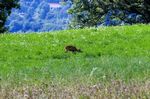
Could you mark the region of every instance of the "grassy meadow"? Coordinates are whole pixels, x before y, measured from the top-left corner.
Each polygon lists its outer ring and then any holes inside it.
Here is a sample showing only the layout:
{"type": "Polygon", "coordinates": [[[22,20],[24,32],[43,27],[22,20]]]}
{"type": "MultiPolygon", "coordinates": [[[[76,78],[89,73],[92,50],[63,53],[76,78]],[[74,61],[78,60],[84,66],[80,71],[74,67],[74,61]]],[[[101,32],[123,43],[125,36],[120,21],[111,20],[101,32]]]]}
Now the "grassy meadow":
{"type": "Polygon", "coordinates": [[[68,30],[45,33],[13,34],[1,34],[0,37],[0,99],[113,99],[150,99],[150,25],[135,25],[131,26],[102,27],[98,28],[89,28],[74,30],[68,30]],[[67,45],[74,45],[79,48],[84,52],[75,54],[70,52],[65,53],[64,47],[67,45]]]}

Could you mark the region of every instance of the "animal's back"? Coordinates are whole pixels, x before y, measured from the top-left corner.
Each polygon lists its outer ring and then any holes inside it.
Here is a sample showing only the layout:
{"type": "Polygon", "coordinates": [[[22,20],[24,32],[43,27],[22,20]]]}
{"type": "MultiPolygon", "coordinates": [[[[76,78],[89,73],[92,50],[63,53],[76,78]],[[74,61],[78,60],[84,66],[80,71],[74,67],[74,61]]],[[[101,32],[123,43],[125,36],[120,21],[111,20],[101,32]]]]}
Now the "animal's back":
{"type": "Polygon", "coordinates": [[[73,52],[78,52],[78,50],[75,46],[69,45],[65,47],[66,52],[70,51],[73,52]]]}

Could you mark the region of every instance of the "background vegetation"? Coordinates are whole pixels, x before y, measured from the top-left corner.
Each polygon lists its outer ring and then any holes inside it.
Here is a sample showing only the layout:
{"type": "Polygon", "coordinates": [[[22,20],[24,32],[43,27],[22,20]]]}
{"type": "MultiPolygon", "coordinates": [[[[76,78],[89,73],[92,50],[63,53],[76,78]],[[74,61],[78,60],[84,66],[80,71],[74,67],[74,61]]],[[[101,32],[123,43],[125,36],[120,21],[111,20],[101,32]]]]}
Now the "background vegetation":
{"type": "MultiPolygon", "coordinates": [[[[122,25],[140,23],[149,23],[150,21],[150,1],[148,0],[134,0],[130,1],[124,0],[52,0],[54,1],[48,0],[20,0],[20,9],[13,9],[12,12],[13,12],[7,20],[5,24],[6,27],[9,27],[9,31],[12,32],[38,32],[47,31],[62,30],[70,28],[79,28],[95,26],[103,26],[118,25],[122,25]],[[61,7],[53,7],[49,4],[53,2],[55,6],[59,5],[61,7]]],[[[5,23],[1,24],[3,26],[4,24],[5,23]]]]}
{"type": "Polygon", "coordinates": [[[64,4],[60,2],[62,0],[20,0],[20,9],[14,9],[13,8],[12,13],[7,20],[7,21],[5,24],[6,27],[9,27],[9,31],[12,32],[36,32],[47,31],[62,30],[67,29],[67,26],[69,22],[70,18],[70,17],[67,12],[67,9],[69,9],[71,5],[71,4],[69,1],[64,4]],[[56,7],[52,7],[51,7],[52,4],[56,7]],[[52,3],[51,6],[50,4],[50,3],[52,3]]]}

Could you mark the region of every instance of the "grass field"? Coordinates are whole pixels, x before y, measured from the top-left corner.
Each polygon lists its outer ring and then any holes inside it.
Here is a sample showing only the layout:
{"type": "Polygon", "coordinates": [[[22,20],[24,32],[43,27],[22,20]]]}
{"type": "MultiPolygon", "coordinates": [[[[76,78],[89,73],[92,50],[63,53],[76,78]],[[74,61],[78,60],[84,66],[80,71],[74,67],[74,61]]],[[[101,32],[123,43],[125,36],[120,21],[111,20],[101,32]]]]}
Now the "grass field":
{"type": "Polygon", "coordinates": [[[0,99],[113,99],[150,99],[150,25],[134,25],[132,26],[102,27],[97,29],[93,28],[88,28],[76,30],[69,30],[46,33],[14,34],[1,34],[0,37],[0,99]],[[71,44],[79,48],[84,52],[74,54],[70,52],[65,54],[64,47],[71,44]]]}

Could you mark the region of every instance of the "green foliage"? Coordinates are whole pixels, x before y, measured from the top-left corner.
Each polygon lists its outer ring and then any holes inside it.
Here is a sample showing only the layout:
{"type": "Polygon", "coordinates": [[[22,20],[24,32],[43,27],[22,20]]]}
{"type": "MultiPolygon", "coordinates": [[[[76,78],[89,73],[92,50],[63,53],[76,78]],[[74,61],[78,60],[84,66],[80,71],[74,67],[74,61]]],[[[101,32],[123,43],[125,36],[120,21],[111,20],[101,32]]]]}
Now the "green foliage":
{"type": "Polygon", "coordinates": [[[75,0],[73,1],[73,5],[72,7],[68,12],[73,15],[72,24],[69,26],[72,28],[82,28],[86,26],[86,27],[95,26],[97,25],[97,21],[98,23],[101,19],[101,17],[105,14],[107,13],[103,11],[109,10],[108,9],[106,5],[104,5],[102,4],[106,2],[105,1],[101,1],[99,2],[95,0],[75,0]],[[99,7],[100,5],[101,7],[101,8],[99,7]]]}
{"type": "Polygon", "coordinates": [[[18,8],[19,6],[18,2],[20,1],[18,0],[0,0],[0,33],[2,33],[6,31],[7,29],[4,27],[7,17],[10,15],[12,7],[13,8],[18,8]]]}
{"type": "Polygon", "coordinates": [[[127,14],[126,12],[131,13],[135,13],[142,16],[144,23],[149,23],[150,21],[150,1],[148,0],[114,0],[72,0],[73,4],[72,8],[68,11],[73,16],[72,23],[70,25],[71,28],[80,28],[94,26],[98,26],[96,25],[100,22],[103,22],[107,15],[109,11],[112,11],[112,15],[111,19],[117,19],[123,21],[132,21],[129,23],[133,24],[132,23],[142,22],[136,21],[137,22],[127,19],[126,20],[127,14]],[[115,10],[118,10],[121,11],[116,14],[115,10]]]}

